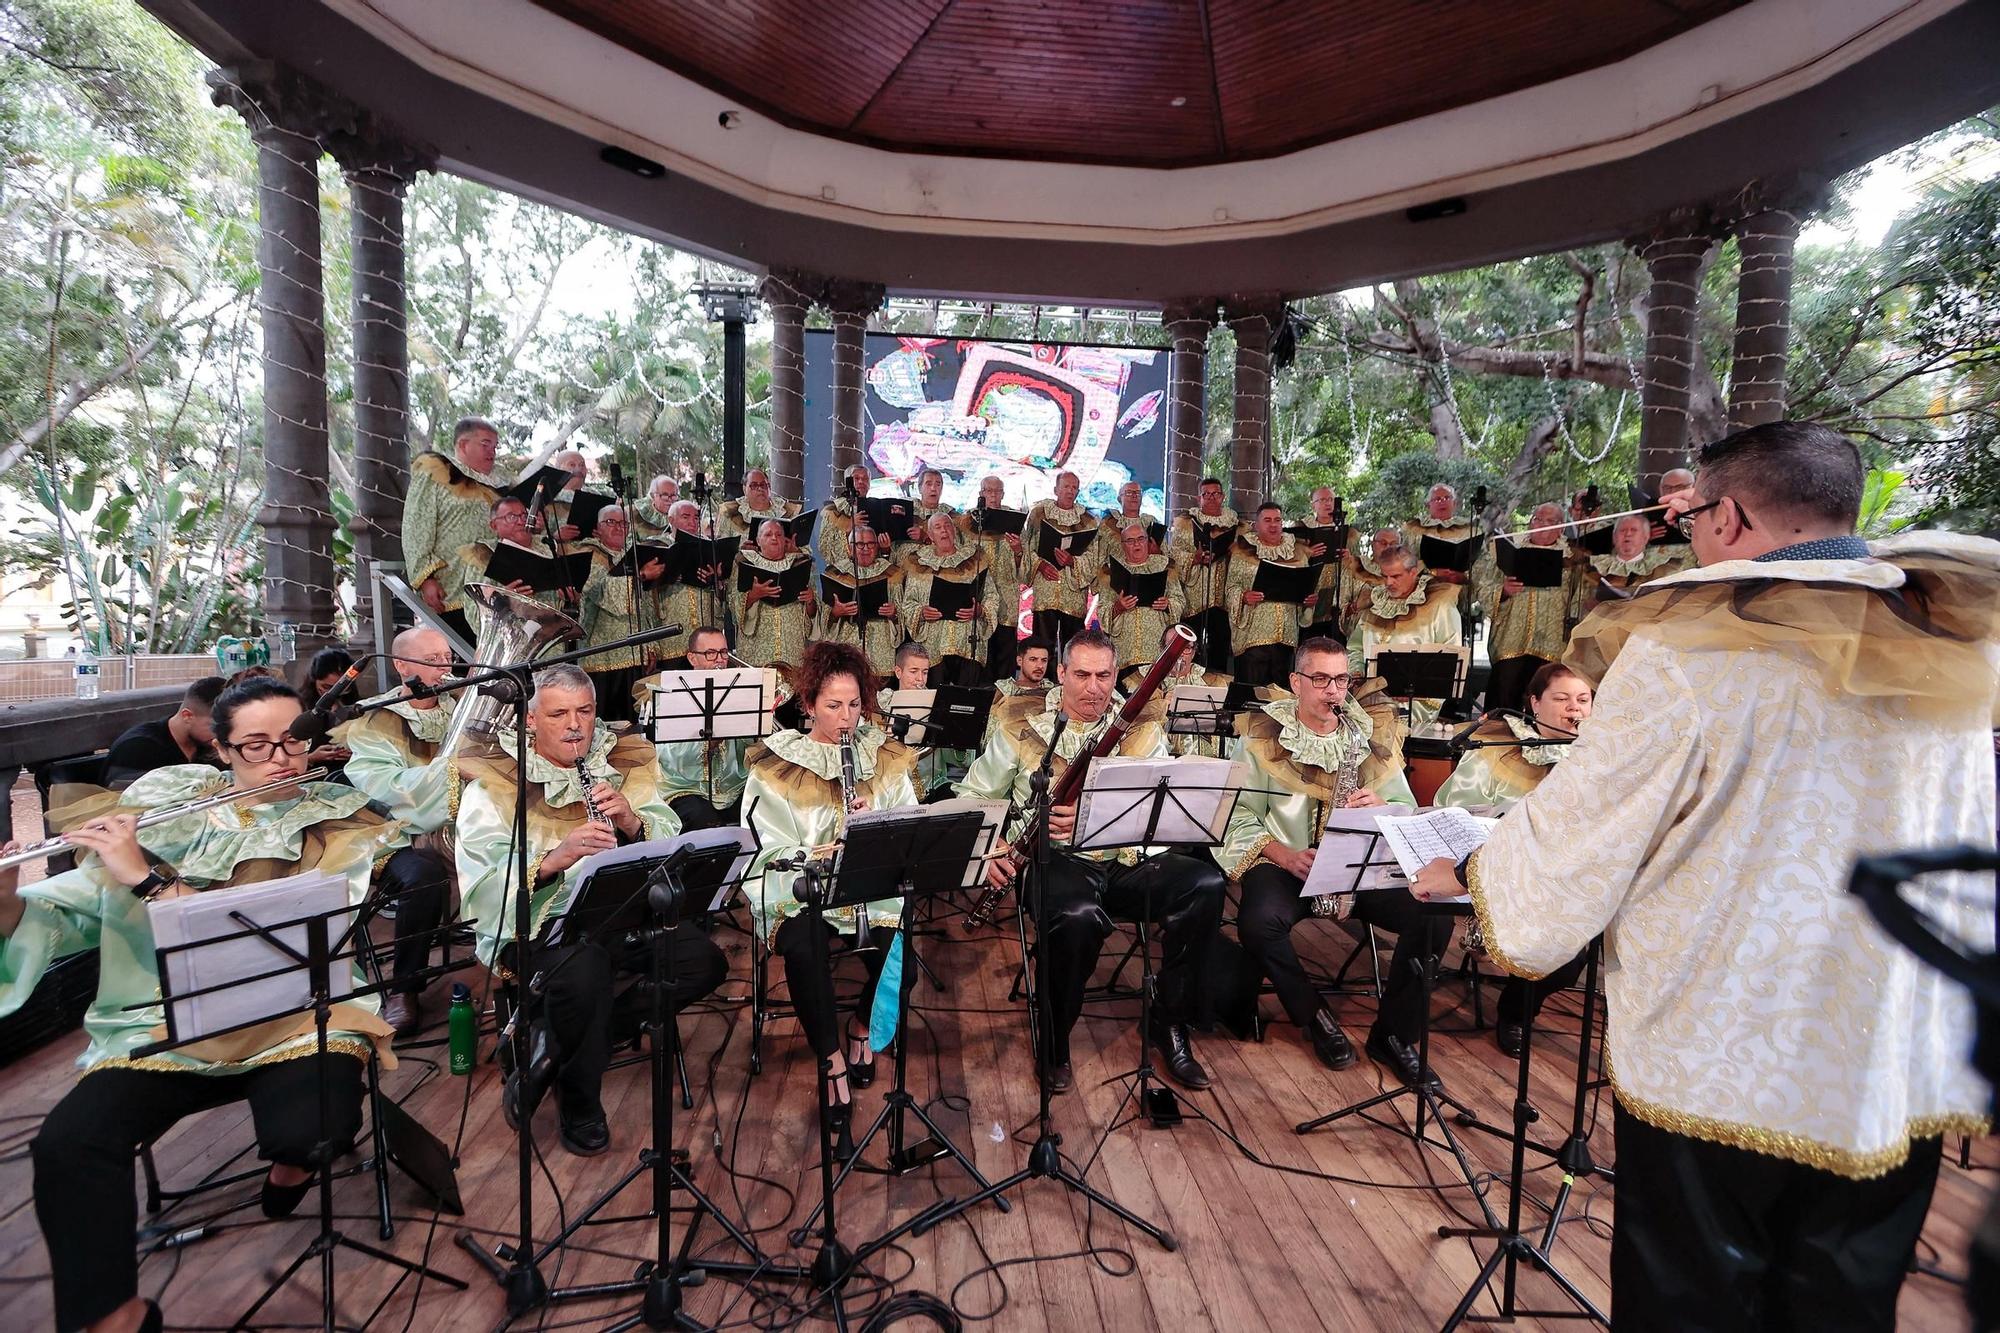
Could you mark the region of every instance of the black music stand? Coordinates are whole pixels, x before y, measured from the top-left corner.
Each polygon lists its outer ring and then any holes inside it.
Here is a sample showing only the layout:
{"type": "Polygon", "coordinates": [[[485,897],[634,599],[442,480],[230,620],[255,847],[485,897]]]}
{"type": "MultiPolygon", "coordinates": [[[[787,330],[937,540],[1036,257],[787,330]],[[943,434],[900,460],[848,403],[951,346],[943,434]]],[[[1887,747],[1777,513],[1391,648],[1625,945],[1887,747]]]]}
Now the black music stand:
{"type": "MultiPolygon", "coordinates": [[[[260,924],[241,909],[227,913],[237,930],[155,948],[166,1039],[133,1051],[137,1058],[310,1011],[313,1017],[316,1067],[318,1133],[314,1149],[318,1182],[318,1229],[306,1245],[230,1328],[244,1328],[310,1259],[318,1259],[321,1279],[321,1327],[328,1333],[336,1329],[334,1255],[347,1249],[462,1292],[468,1283],[427,1265],[410,1261],[345,1235],[334,1226],[331,1168],[336,1149],[327,1136],[331,1091],[326,1074],[330,1025],[336,997],[334,966],[345,963],[349,969],[348,983],[338,988],[341,1001],[380,994],[382,986],[352,983],[354,943],[367,904],[363,902],[260,924]],[[255,938],[271,949],[274,965],[265,971],[234,975],[220,983],[176,988],[177,960],[199,958],[203,952],[255,938]],[[296,977],[295,999],[257,1000],[263,1007],[257,1015],[198,1031],[199,1019],[180,1007],[206,996],[242,991],[276,982],[283,988],[287,977],[296,977]]],[[[449,966],[426,970],[442,976],[449,966]]],[[[344,885],[344,877],[328,876],[344,885]]]]}
{"type": "MultiPolygon", "coordinates": [[[[940,814],[935,807],[909,807],[849,821],[838,855],[829,866],[806,865],[802,899],[819,923],[827,910],[850,906],[864,922],[867,903],[901,897],[905,953],[915,948],[910,929],[913,901],[964,887],[974,864],[982,868],[998,832],[996,822],[975,808],[940,814]]],[[[910,1230],[923,1213],[850,1252],[838,1240],[834,1203],[838,1189],[855,1170],[900,1176],[949,1155],[983,1191],[991,1188],[972,1160],[907,1090],[907,985],[897,985],[896,1082],[877,1115],[837,1174],[822,1113],[822,1198],[818,1207],[792,1235],[793,1244],[805,1244],[818,1221],[821,1246],[812,1268],[815,1284],[831,1302],[837,1326],[845,1327],[841,1290],[854,1268],[910,1230]],[[863,1166],[863,1154],[883,1128],[889,1129],[890,1147],[883,1166],[863,1166]],[[929,1138],[905,1147],[905,1116],[914,1114],[929,1132],[929,1138]]],[[[832,1060],[821,1061],[820,1097],[824,1114],[832,1060]]],[[[824,931],[815,929],[813,939],[824,939],[824,931]]]]}
{"type": "MultiPolygon", "coordinates": [[[[1079,797],[1076,830],[1070,851],[1112,851],[1163,846],[1219,847],[1241,785],[1227,781],[1231,766],[1226,760],[1189,757],[1168,761],[1176,770],[1187,765],[1219,766],[1223,781],[1204,784],[1162,775],[1147,785],[1121,784],[1114,779],[1132,767],[1131,761],[1101,760],[1092,764],[1079,797]],[[1188,797],[1215,794],[1212,808],[1191,808],[1188,797]],[[1162,821],[1172,816],[1171,837],[1162,833],[1162,821]]],[[[1150,1041],[1152,1012],[1158,1001],[1157,978],[1152,965],[1149,934],[1152,900],[1150,886],[1143,896],[1137,931],[1142,973],[1138,1066],[1099,1083],[1127,1082],[1126,1092],[1111,1115],[1107,1135],[1127,1123],[1119,1119],[1128,1101],[1135,1101],[1159,1128],[1177,1123],[1182,1119],[1176,1092],[1163,1085],[1156,1088],[1150,1041]]],[[[1162,761],[1142,760],[1148,766],[1162,761]]],[[[1191,806],[1206,804],[1197,798],[1191,806]]]]}
{"type": "Polygon", "coordinates": [[[1414,700],[1435,698],[1448,701],[1462,696],[1469,670],[1469,650],[1461,646],[1447,645],[1386,645],[1379,646],[1364,663],[1367,674],[1384,680],[1385,692],[1402,706],[1406,728],[1411,722],[1414,700]]]}
{"type": "Polygon", "coordinates": [[[774,693],[770,669],[730,668],[722,670],[662,672],[651,691],[653,700],[647,734],[655,744],[700,743],[704,746],[705,800],[714,806],[713,755],[707,743],[719,740],[762,738],[773,730],[774,693]]]}
{"type": "MultiPolygon", "coordinates": [[[[1610,1321],[1555,1264],[1550,1255],[1574,1179],[1573,1154],[1581,1152],[1581,1175],[1603,1170],[1591,1162],[1583,1122],[1600,935],[1587,946],[1587,982],[1572,1136],[1559,1151],[1529,1142],[1527,1129],[1537,1115],[1529,1100],[1529,1074],[1534,1022],[1532,1010],[1524,1011],[1513,1118],[1511,1141],[1508,1212],[1503,1226],[1482,1194],[1475,1191],[1487,1225],[1470,1227],[1439,1226],[1438,1237],[1492,1238],[1497,1243],[1441,1330],[1448,1333],[1464,1322],[1513,1322],[1518,1319],[1589,1319],[1610,1328],[1610,1321]],[[1540,1244],[1521,1230],[1525,1154],[1529,1146],[1556,1158],[1564,1167],[1563,1179],[1540,1244]],[[1517,1305],[1517,1276],[1523,1261],[1544,1273],[1579,1307],[1575,1310],[1525,1310],[1517,1305]],[[1498,1274],[1503,1285],[1499,1313],[1488,1316],[1471,1316],[1471,1306],[1498,1274]]],[[[1475,1122],[1471,1126],[1499,1136],[1499,1131],[1475,1122]]]]}
{"type": "Polygon", "coordinates": [[[641,1216],[655,1221],[655,1253],[630,1280],[551,1289],[550,1302],[645,1293],[641,1312],[611,1328],[705,1328],[682,1308],[682,1289],[715,1274],[745,1277],[803,1278],[803,1268],[775,1266],[743,1228],[739,1228],[695,1182],[673,1147],[674,1099],[668,1061],[670,1016],[665,999],[676,977],[667,938],[686,912],[720,910],[741,884],[756,847],[755,834],[743,827],[725,827],[623,848],[590,859],[605,864],[586,866],[571,904],[553,925],[565,942],[611,942],[637,935],[647,942],[651,1048],[652,1140],[626,1172],[536,1252],[535,1264],[544,1262],[641,1175],[652,1177],[651,1205],[641,1216]],[[704,1219],[713,1217],[750,1261],[692,1260],[694,1241],[704,1219]],[[672,1243],[672,1197],[677,1189],[694,1200],[678,1250],[672,1243]]]}

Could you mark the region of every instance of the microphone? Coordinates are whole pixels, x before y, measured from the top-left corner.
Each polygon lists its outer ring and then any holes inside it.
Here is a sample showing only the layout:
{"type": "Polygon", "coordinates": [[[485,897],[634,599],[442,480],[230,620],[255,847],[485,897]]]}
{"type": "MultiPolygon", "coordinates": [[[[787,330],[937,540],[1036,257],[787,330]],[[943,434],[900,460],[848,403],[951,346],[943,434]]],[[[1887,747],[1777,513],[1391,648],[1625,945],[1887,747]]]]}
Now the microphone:
{"type": "Polygon", "coordinates": [[[1484,484],[1475,488],[1472,500],[1472,506],[1475,511],[1483,512],[1488,504],[1488,489],[1484,484]]]}
{"type": "Polygon", "coordinates": [[[288,736],[317,743],[328,736],[332,725],[331,715],[349,686],[358,678],[366,664],[379,655],[370,653],[358,658],[315,703],[311,709],[294,718],[287,728],[288,736]]]}

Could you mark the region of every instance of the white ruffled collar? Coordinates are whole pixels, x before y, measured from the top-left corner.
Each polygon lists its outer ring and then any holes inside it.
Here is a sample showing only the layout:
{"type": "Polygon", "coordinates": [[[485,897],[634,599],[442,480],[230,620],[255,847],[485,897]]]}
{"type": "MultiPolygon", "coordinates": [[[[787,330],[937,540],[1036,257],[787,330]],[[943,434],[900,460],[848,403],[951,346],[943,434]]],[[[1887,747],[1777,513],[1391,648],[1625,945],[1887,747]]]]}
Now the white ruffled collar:
{"type": "Polygon", "coordinates": [[[1468,526],[1471,520],[1457,515],[1445,520],[1437,520],[1426,509],[1416,517],[1415,523],[1420,527],[1440,530],[1468,526]]]}
{"type": "Polygon", "coordinates": [[[1389,595],[1386,583],[1372,586],[1370,596],[1372,612],[1378,617],[1384,619],[1399,618],[1425,602],[1429,591],[1430,573],[1424,572],[1419,574],[1413,589],[1407,597],[1399,598],[1389,595]]]}
{"type": "Polygon", "coordinates": [[[1061,527],[1072,527],[1086,521],[1092,521],[1089,514],[1079,505],[1066,508],[1060,506],[1051,498],[1042,502],[1044,518],[1061,527]]]}
{"type": "Polygon", "coordinates": [[[771,561],[753,549],[743,548],[738,551],[738,559],[753,568],[776,573],[783,573],[800,560],[811,558],[802,552],[791,552],[777,561],[771,561]]]}
{"type": "Polygon", "coordinates": [[[1331,733],[1323,734],[1312,731],[1299,720],[1297,698],[1283,698],[1262,705],[1262,710],[1279,724],[1279,743],[1299,762],[1331,771],[1337,769],[1357,744],[1365,749],[1372,737],[1374,726],[1372,718],[1350,697],[1343,701],[1339,726],[1331,733]]]}
{"type": "MultiPolygon", "coordinates": [[[[854,576],[854,569],[850,553],[844,549],[836,549],[826,560],[827,568],[835,573],[854,576]]],[[[879,555],[874,562],[862,569],[858,577],[862,582],[884,576],[895,563],[890,555],[879,555]]]]}
{"type": "Polygon", "coordinates": [[[1277,545],[1267,545],[1260,541],[1253,532],[1246,535],[1244,540],[1253,549],[1260,560],[1288,563],[1296,558],[1296,541],[1294,535],[1287,533],[1277,545]]]}
{"type": "MultiPolygon", "coordinates": [[[[841,774],[840,746],[821,742],[802,731],[783,729],[772,733],[765,743],[773,754],[812,773],[823,780],[838,781],[841,774]]],[[[871,780],[876,772],[879,751],[889,738],[886,732],[866,720],[856,728],[854,744],[857,782],[871,780]]]]}
{"type": "Polygon", "coordinates": [[[969,544],[959,546],[950,557],[940,557],[932,546],[926,544],[918,549],[916,553],[918,562],[925,567],[934,570],[957,569],[975,556],[980,548],[969,544]]]}
{"type": "MultiPolygon", "coordinates": [[[[1563,745],[1551,744],[1524,745],[1520,747],[1521,754],[1527,762],[1540,766],[1553,766],[1561,758],[1567,747],[1563,745]]],[[[1537,727],[1510,715],[1503,718],[1515,738],[1522,741],[1543,739],[1537,727]]]]}
{"type": "Polygon", "coordinates": [[[1122,567],[1135,574],[1155,574],[1166,568],[1168,563],[1163,553],[1155,552],[1145,560],[1135,565],[1128,562],[1121,551],[1113,554],[1113,558],[1122,567]]]}
{"type": "Polygon", "coordinates": [[[1225,505],[1217,515],[1209,516],[1197,506],[1185,511],[1187,517],[1195,524],[1214,529],[1226,527],[1235,528],[1240,521],[1232,507],[1225,505]]]}

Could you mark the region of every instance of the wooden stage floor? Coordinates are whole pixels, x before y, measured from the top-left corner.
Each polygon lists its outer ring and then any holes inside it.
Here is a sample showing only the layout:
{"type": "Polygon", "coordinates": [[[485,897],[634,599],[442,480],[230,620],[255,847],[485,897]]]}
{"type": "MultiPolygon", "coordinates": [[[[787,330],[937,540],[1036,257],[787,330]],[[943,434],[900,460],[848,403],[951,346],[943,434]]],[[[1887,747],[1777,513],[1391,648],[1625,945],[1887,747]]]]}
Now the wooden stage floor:
{"type": "MultiPolygon", "coordinates": [[[[1261,1046],[1215,1034],[1197,1042],[1217,1086],[1189,1099],[1189,1120],[1172,1131],[1131,1123],[1103,1137],[1123,1088],[1102,1081],[1136,1062],[1133,1004],[1095,1003],[1074,1040],[1079,1090],[1055,1102],[1066,1154],[1094,1160],[1089,1179],[1179,1237],[1171,1254],[1047,1181],[1029,1183],[1006,1215],[989,1206],[884,1253],[848,1288],[851,1311],[864,1314],[886,1283],[943,1297],[995,1329],[1424,1329],[1439,1326],[1473,1278],[1489,1243],[1438,1239],[1437,1227],[1472,1219],[1478,1210],[1449,1153],[1354,1119],[1301,1138],[1294,1123],[1378,1090],[1382,1076],[1367,1059],[1336,1075],[1321,1068],[1290,1025],[1276,1023],[1261,1046]]],[[[675,1108],[678,1144],[692,1149],[696,1181],[748,1223],[775,1259],[819,1195],[810,1056],[791,1021],[768,1030],[763,1073],[748,1074],[747,950],[741,933],[722,933],[735,968],[718,1001],[682,1018],[697,1109],[675,1108]]],[[[467,1217],[436,1219],[411,1181],[393,1176],[394,1249],[474,1281],[466,1294],[395,1279],[389,1268],[347,1254],[339,1257],[339,1306],[345,1323],[381,1329],[470,1329],[498,1323],[502,1296],[452,1240],[462,1227],[491,1243],[512,1233],[516,1217],[515,1139],[501,1120],[493,1065],[464,1080],[437,1071],[442,1045],[417,1050],[386,1080],[389,1091],[448,1144],[457,1138],[467,1217]]],[[[927,946],[948,991],[918,983],[909,1085],[993,1179],[1022,1166],[1036,1111],[1021,1009],[1007,1000],[1016,944],[998,935],[927,946]]],[[[252,1181],[181,1204],[166,1219],[181,1227],[218,1215],[233,1229],[142,1263],[141,1290],[163,1296],[169,1326],[227,1326],[308,1238],[311,1204],[285,1223],[261,1219],[252,1181]]],[[[1,1072],[0,1169],[0,1328],[51,1327],[47,1258],[33,1214],[25,1146],[40,1115],[70,1085],[81,1036],[70,1036],[1,1072]]],[[[578,1160],[556,1145],[552,1105],[538,1119],[547,1168],[536,1177],[537,1234],[557,1229],[558,1206],[573,1214],[628,1168],[649,1131],[649,1083],[642,1063],[612,1072],[605,1092],[615,1137],[609,1154],[578,1160]]],[[[1486,1034],[1469,1035],[1465,985],[1447,981],[1437,992],[1437,1063],[1448,1089],[1496,1126],[1507,1124],[1515,1071],[1486,1034]]],[[[968,1183],[948,1161],[900,1178],[857,1175],[838,1196],[842,1238],[859,1243],[968,1183]]],[[[1558,1265],[1594,1300],[1605,1304],[1613,1188],[1592,1178],[1579,1182],[1554,1252],[1558,1265]]],[[[2000,1153],[1980,1142],[1973,1172],[1948,1163],[1925,1235],[1924,1257],[1962,1273],[1967,1240],[2000,1153]]],[[[168,1184],[188,1182],[237,1158],[251,1140],[241,1104],[192,1118],[161,1142],[156,1154],[168,1184]]],[[[1557,1143],[1568,1126],[1580,1002],[1574,994],[1551,1002],[1533,1084],[1542,1140],[1557,1143]]],[[[625,1279],[652,1248],[652,1224],[638,1219],[593,1228],[548,1271],[557,1285],[625,1279]]],[[[720,1278],[688,1293],[691,1312],[736,1328],[777,1325],[801,1287],[771,1283],[768,1300],[720,1278]]],[[[1966,1328],[1958,1286],[1917,1275],[1904,1288],[1904,1328],[1966,1328]]],[[[563,1305],[517,1326],[603,1328],[637,1307],[630,1298],[563,1305]]],[[[336,1207],[350,1235],[374,1243],[372,1179],[352,1176],[337,1185],[336,1207]]],[[[1505,1213],[1506,1144],[1472,1131],[1462,1136],[1495,1208],[1505,1213]]],[[[260,1318],[297,1325],[317,1321],[317,1277],[295,1281],[260,1318]]],[[[1548,1164],[1529,1173],[1526,1215],[1537,1229],[1560,1180],[1548,1164]]],[[[1314,922],[1299,933],[1323,965],[1344,956],[1349,937],[1314,922]]],[[[858,1094],[857,1134],[879,1107],[895,1067],[880,1060],[875,1087],[858,1094]]],[[[1525,1308],[1563,1308],[1552,1283],[1530,1274],[1520,1284],[1525,1308]]],[[[1372,998],[1344,998],[1339,1012],[1358,1047],[1372,1012],[1372,998]]],[[[1595,1108],[1594,1155],[1612,1158],[1609,1094],[1595,1108]]],[[[711,1222],[700,1246],[710,1257],[738,1257],[711,1222]]],[[[640,1213],[648,1187],[636,1184],[613,1211],[640,1213]]],[[[428,1037],[442,1037],[442,1003],[432,995],[428,1037]]],[[[1389,1119],[1404,1122],[1411,1102],[1400,1099],[1389,1119]]]]}

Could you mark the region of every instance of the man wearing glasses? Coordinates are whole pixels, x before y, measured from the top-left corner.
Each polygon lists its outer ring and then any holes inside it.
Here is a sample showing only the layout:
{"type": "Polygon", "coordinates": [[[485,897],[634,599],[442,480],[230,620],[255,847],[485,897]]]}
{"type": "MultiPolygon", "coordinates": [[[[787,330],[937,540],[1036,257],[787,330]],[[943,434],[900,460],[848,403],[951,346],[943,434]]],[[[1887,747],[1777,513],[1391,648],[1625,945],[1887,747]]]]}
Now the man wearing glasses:
{"type": "MultiPolygon", "coordinates": [[[[1602,683],[1583,739],[1463,865],[1433,860],[1416,880],[1419,897],[1445,897],[1468,885],[1490,955],[1515,975],[1539,978],[1603,935],[1618,1174],[1611,1279],[1619,1329],[1821,1327],[1889,1330],[1932,1195],[1945,1134],[1983,1132],[1992,1097],[1969,1062],[1974,1018],[1970,997],[1887,937],[1846,886],[1856,857],[1892,849],[1993,844],[1994,775],[1989,732],[2000,697],[2000,543],[1929,530],[1868,544],[1854,534],[1865,474],[1857,446],[1822,425],[1779,422],[1748,428],[1705,448],[1692,492],[1668,501],[1702,565],[1600,607],[1577,631],[1567,662],[1602,683]]],[[[1940,931],[1976,953],[1994,944],[1991,883],[1938,874],[1913,891],[1940,931]]]]}
{"type": "MultiPolygon", "coordinates": [[[[346,780],[422,837],[390,858],[382,873],[379,892],[398,899],[392,979],[416,973],[427,964],[430,940],[445,913],[450,868],[438,836],[451,819],[449,763],[438,748],[449,728],[456,696],[411,697],[407,684],[368,703],[389,700],[386,707],[371,710],[334,730],[334,739],[351,752],[344,769],[346,780]]],[[[435,687],[455,665],[445,636],[427,627],[404,629],[391,644],[396,675],[435,687]]],[[[401,1037],[421,1029],[420,991],[414,984],[395,987],[384,999],[382,1017],[401,1037]]]]}
{"type": "Polygon", "coordinates": [[[1354,1063],[1354,1048],[1300,962],[1290,936],[1295,925],[1313,916],[1357,920],[1397,935],[1394,960],[1386,970],[1377,1017],[1366,1043],[1367,1053],[1406,1085],[1415,1080],[1424,996],[1411,962],[1438,954],[1451,934],[1450,917],[1425,914],[1406,887],[1391,887],[1302,899],[1330,811],[1393,804],[1413,808],[1417,804],[1404,776],[1399,723],[1379,680],[1354,685],[1347,651],[1333,639],[1315,638],[1300,645],[1288,683],[1294,698],[1274,700],[1244,715],[1230,758],[1250,767],[1216,858],[1241,888],[1238,939],[1261,976],[1269,977],[1288,1015],[1306,1033],[1316,1055],[1330,1070],[1354,1063]]]}
{"type": "MultiPolygon", "coordinates": [[[[746,782],[744,759],[753,739],[739,737],[705,741],[678,741],[657,743],[661,794],[687,831],[740,824],[740,801],[746,782]]],[[[690,636],[686,659],[689,671],[720,672],[733,667],[725,632],[713,626],[698,626],[690,636]]],[[[638,706],[641,717],[650,717],[652,707],[651,682],[641,682],[638,706]]]]}

